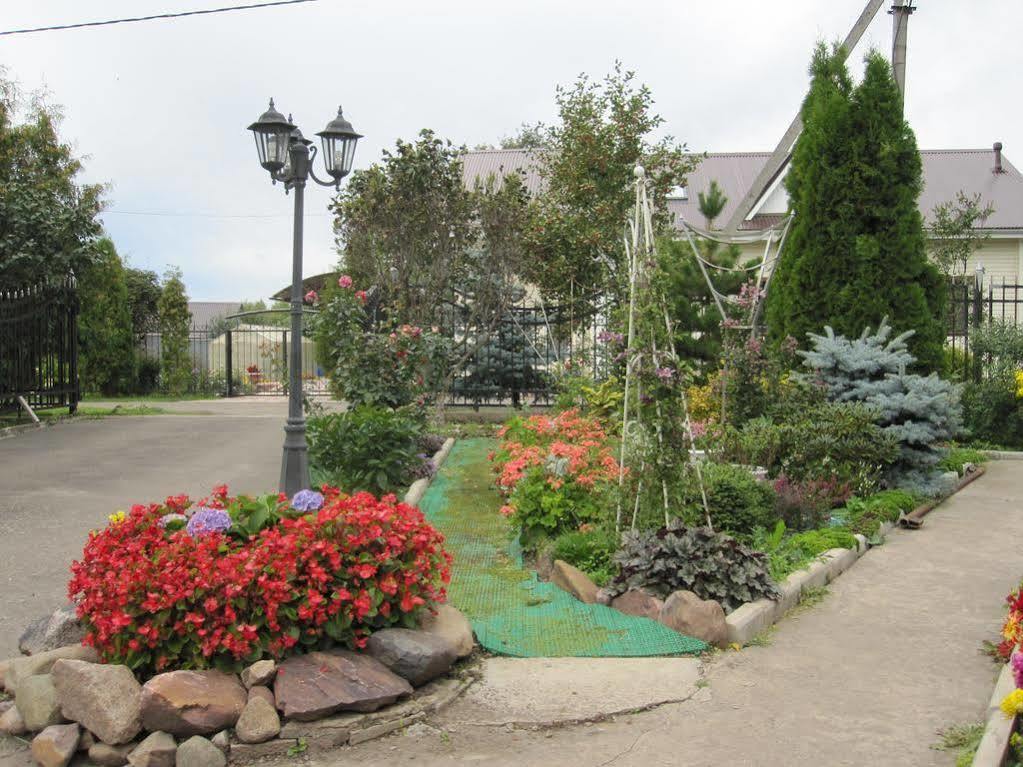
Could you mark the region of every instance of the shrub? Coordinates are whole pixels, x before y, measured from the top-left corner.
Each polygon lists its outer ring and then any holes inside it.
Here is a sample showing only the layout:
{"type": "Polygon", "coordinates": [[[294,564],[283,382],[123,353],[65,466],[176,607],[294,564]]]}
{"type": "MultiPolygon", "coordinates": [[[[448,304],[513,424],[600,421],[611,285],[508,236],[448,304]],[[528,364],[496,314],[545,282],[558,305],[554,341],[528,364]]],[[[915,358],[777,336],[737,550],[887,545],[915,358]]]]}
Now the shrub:
{"type": "Polygon", "coordinates": [[[1023,448],[1023,398],[1018,393],[1015,381],[1009,382],[1003,379],[992,379],[976,383],[969,383],[964,386],[962,400],[966,430],[971,438],[1010,448],[1023,448]]]}
{"type": "Polygon", "coordinates": [[[754,548],[763,552],[768,557],[770,575],[776,581],[780,581],[796,571],[804,568],[825,551],[834,548],[856,548],[857,541],[850,531],[838,528],[828,528],[787,535],[784,521],[779,521],[773,531],[758,530],[752,544],[754,548]]]}
{"type": "Polygon", "coordinates": [[[407,486],[424,464],[420,447],[424,426],[418,413],[407,409],[391,410],[363,405],[348,411],[317,416],[308,420],[309,453],[313,466],[331,482],[349,491],[362,490],[385,492],[400,490],[407,486]]]}
{"type": "Polygon", "coordinates": [[[626,533],[622,547],[614,558],[621,570],[609,587],[618,594],[633,588],[647,590],[663,598],[678,590],[690,590],[703,599],[717,600],[727,612],[745,603],[761,598],[777,598],[778,592],[768,572],[768,561],[764,554],[748,548],[729,536],[704,527],[688,527],[676,519],[668,526],[657,530],[626,533]]]}
{"type": "Polygon", "coordinates": [[[577,528],[582,524],[602,521],[606,507],[601,494],[594,492],[593,487],[583,485],[564,474],[558,474],[556,458],[544,467],[531,468],[517,483],[514,490],[502,510],[520,530],[520,542],[526,550],[533,550],[543,538],[555,536],[564,531],[577,528]]]}
{"type": "Polygon", "coordinates": [[[609,582],[617,571],[614,561],[614,555],[619,545],[619,538],[612,529],[583,525],[580,529],[564,532],[554,540],[551,552],[553,557],[564,561],[578,568],[588,575],[597,585],[602,586],[609,582]]]}
{"type": "MultiPolygon", "coordinates": [[[[740,536],[749,536],[757,527],[773,527],[777,518],[774,509],[774,494],[770,485],[756,480],[748,469],[726,464],[705,463],[702,471],[711,521],[717,530],[740,536]]],[[[687,522],[699,524],[704,518],[702,500],[698,489],[688,494],[692,501],[683,517],[687,522]]]]}
{"type": "Polygon", "coordinates": [[[939,466],[943,471],[955,471],[958,475],[963,475],[965,464],[970,463],[977,465],[984,463],[988,460],[987,455],[980,450],[955,446],[950,447],[946,456],[940,461],[939,466]]]}
{"type": "Polygon", "coordinates": [[[876,535],[882,522],[896,522],[902,514],[911,512],[919,504],[920,496],[906,490],[886,490],[864,498],[852,497],[846,504],[844,508],[837,511],[834,516],[836,520],[852,532],[870,537],[876,535]]]}
{"type": "Polygon", "coordinates": [[[426,523],[419,509],[396,502],[392,495],[378,499],[365,492],[350,497],[325,486],[323,495],[303,490],[290,502],[279,496],[229,498],[223,485],[194,507],[186,496],[169,497],[163,504],[138,505],[112,516],[107,528],[90,534],[81,560],[72,563],[68,592],[87,631],[85,643],[96,647],[104,661],[122,663],[143,675],[169,668],[218,668],[231,671],[264,657],[280,658],[299,650],[336,643],[360,648],[371,631],[396,624],[412,626],[416,611],[444,600],[451,558],[442,548],[443,536],[426,523]]]}
{"type": "Polygon", "coordinates": [[[820,527],[826,524],[831,510],[845,503],[851,495],[850,484],[831,479],[819,480],[815,479],[801,480],[793,480],[783,473],[774,483],[776,513],[789,530],[807,530],[820,527]]]}

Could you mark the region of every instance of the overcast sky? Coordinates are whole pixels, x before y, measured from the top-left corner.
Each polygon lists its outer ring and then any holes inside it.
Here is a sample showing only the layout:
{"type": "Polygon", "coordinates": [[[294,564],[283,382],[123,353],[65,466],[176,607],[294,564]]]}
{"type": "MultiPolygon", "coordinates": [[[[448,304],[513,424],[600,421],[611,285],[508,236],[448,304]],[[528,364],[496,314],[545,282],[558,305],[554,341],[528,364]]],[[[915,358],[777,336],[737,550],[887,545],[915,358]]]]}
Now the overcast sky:
{"type": "MultiPolygon", "coordinates": [[[[266,297],[290,281],[291,202],[257,165],[253,139],[245,129],[265,108],[269,95],[310,137],[334,116],[338,103],[362,134],[355,166],[368,166],[399,138],[410,138],[426,126],[460,144],[495,143],[524,123],[552,120],[554,88],[585,72],[601,78],[618,58],[651,87],[667,131],[696,151],[772,150],[805,94],[807,65],[814,42],[844,38],[866,0],[782,0],[579,2],[520,0],[514,3],[321,0],[309,4],[80,30],[0,37],[0,60],[25,89],[45,87],[66,112],[63,134],[86,159],[86,179],[110,184],[103,224],[131,265],[162,271],[169,265],[181,266],[192,299],[235,300],[266,297]]],[[[1016,40],[1023,25],[1023,3],[1013,0],[919,0],[909,28],[907,115],[922,148],[980,148],[1002,140],[1008,159],[1023,158],[1023,105],[1017,84],[1023,58],[1016,40]]],[[[39,0],[1,3],[0,30],[222,6],[227,0],[39,0]]],[[[335,265],[327,188],[307,191],[306,276],[335,265]]],[[[882,9],[852,57],[854,73],[861,71],[862,54],[870,45],[890,53],[892,19],[882,9]]]]}

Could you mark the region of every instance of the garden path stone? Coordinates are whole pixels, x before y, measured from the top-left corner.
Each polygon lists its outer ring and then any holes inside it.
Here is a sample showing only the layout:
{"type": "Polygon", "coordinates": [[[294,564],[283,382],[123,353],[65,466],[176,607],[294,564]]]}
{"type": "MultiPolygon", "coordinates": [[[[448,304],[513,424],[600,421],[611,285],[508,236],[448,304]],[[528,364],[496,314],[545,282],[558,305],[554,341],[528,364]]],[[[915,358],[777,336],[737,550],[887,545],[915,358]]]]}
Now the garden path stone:
{"type": "Polygon", "coordinates": [[[443,637],[454,646],[458,658],[468,657],[473,651],[475,644],[472,627],[469,621],[463,613],[450,604],[441,604],[436,609],[436,614],[425,612],[420,621],[420,630],[443,637]]]}
{"type": "Polygon", "coordinates": [[[112,745],[128,743],[136,737],[141,730],[141,686],[127,666],[114,664],[98,664],[61,658],[53,665],[52,675],[62,713],[67,718],[80,724],[102,741],[112,745]]]}
{"type": "Polygon", "coordinates": [[[143,686],[141,698],[142,722],[145,729],[151,731],[163,731],[176,735],[197,735],[211,734],[235,724],[247,701],[247,694],[238,677],[217,671],[199,671],[179,670],[160,674],[152,678],[143,686]]]}
{"type": "Polygon", "coordinates": [[[271,739],[279,734],[281,729],[280,718],[272,702],[268,701],[265,697],[256,696],[250,698],[234,728],[236,737],[243,743],[251,744],[264,742],[271,739]]]}
{"type": "Polygon", "coordinates": [[[65,767],[70,762],[76,751],[81,731],[76,723],[70,724],[56,724],[47,727],[33,739],[30,750],[33,758],[40,767],[65,767]]]}
{"type": "Polygon", "coordinates": [[[223,752],[209,740],[201,736],[196,735],[189,738],[178,746],[176,756],[176,767],[225,767],[227,760],[223,752]]]}
{"type": "Polygon", "coordinates": [[[88,751],[89,760],[100,767],[121,767],[128,763],[128,756],[135,748],[137,744],[112,745],[101,742],[98,742],[91,746],[88,751]]]}
{"type": "Polygon", "coordinates": [[[308,721],[342,710],[365,712],[373,711],[413,692],[411,685],[372,657],[342,650],[327,652],[314,652],[289,658],[280,664],[274,687],[277,706],[287,718],[308,721]]]}
{"type": "Polygon", "coordinates": [[[369,637],[365,651],[395,673],[417,687],[444,674],[450,669],[457,657],[456,647],[448,640],[435,634],[401,628],[390,628],[375,632],[369,637]]]}
{"type": "Polygon", "coordinates": [[[241,674],[241,680],[246,688],[251,688],[255,686],[264,686],[271,683],[276,673],[277,667],[276,663],[272,660],[261,660],[245,668],[241,674]]]}
{"type": "Polygon", "coordinates": [[[129,754],[128,760],[132,767],[175,767],[177,746],[173,737],[166,732],[158,731],[150,734],[129,754]]]}
{"type": "Polygon", "coordinates": [[[696,637],[712,645],[722,648],[728,645],[728,629],[723,608],[716,600],[703,600],[692,591],[675,591],[665,601],[658,618],[661,623],[683,634],[696,637]]]}
{"type": "Polygon", "coordinates": [[[80,645],[85,636],[85,630],[78,619],[74,605],[68,604],[33,621],[26,629],[19,639],[19,648],[23,654],[32,655],[70,645],[80,645]]]}
{"type": "Polygon", "coordinates": [[[27,729],[34,732],[40,731],[49,726],[63,723],[66,719],[62,716],[53,680],[51,674],[44,674],[27,678],[20,683],[15,699],[17,708],[21,715],[27,729]]]}
{"type": "Polygon", "coordinates": [[[555,560],[550,575],[550,581],[557,586],[570,594],[580,601],[587,604],[596,604],[598,587],[584,572],[562,560],[555,560]]]}

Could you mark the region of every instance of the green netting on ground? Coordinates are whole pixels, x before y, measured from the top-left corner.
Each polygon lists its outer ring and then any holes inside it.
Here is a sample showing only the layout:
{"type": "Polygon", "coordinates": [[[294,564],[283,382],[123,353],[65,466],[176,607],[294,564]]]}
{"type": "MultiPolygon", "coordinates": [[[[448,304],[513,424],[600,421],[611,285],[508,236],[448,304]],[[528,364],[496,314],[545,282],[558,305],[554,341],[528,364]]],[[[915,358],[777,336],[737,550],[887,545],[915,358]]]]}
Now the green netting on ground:
{"type": "Polygon", "coordinates": [[[491,440],[475,439],[458,441],[419,505],[430,521],[446,535],[448,549],[455,559],[448,600],[468,616],[481,644],[491,652],[520,657],[582,657],[650,656],[700,653],[707,647],[702,641],[676,633],[653,620],[625,615],[606,606],[583,604],[557,587],[538,580],[534,573],[524,568],[520,551],[512,543],[512,526],[497,512],[503,502],[494,485],[486,453],[495,446],[491,440]]]}

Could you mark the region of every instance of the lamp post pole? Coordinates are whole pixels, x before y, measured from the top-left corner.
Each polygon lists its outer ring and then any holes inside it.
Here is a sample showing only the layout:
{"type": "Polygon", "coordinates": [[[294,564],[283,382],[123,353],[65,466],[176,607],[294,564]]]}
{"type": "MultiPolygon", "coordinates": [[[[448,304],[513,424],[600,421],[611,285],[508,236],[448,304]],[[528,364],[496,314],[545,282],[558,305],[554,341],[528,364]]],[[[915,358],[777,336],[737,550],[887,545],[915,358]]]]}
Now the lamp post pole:
{"type": "Polygon", "coordinates": [[[321,138],[325,167],[331,180],[320,180],[311,167],[317,151],[292,122],[276,110],[272,98],[269,107],[249,128],[253,133],[261,166],[270,173],[272,182],[283,181],[286,192],[294,190],[294,209],[291,300],[290,307],[292,341],[288,356],[289,378],[289,400],[281,467],[279,490],[291,498],[298,491],[311,487],[302,389],[303,262],[304,190],[310,177],[317,185],[339,188],[341,180],[351,171],[356,143],[361,136],[343,116],[340,107],[336,117],[317,135],[321,138]]]}

